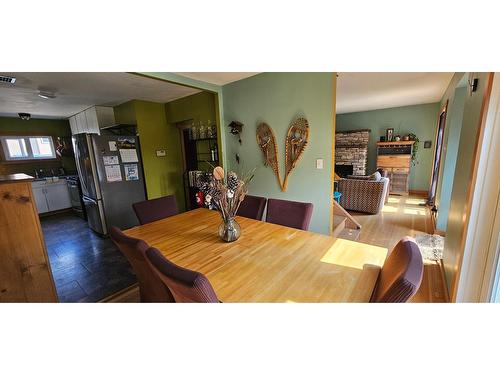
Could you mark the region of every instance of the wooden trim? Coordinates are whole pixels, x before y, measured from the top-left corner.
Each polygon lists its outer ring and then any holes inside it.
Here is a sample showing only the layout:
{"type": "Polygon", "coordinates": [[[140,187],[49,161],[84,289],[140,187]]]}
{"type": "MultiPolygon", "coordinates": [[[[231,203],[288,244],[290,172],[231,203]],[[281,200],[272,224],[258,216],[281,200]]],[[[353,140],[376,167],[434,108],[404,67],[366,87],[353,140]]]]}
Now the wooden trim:
{"type": "Polygon", "coordinates": [[[346,227],[351,229],[355,229],[359,230],[362,227],[360,223],[348,212],[341,206],[340,205],[337,201],[333,200],[333,213],[330,220],[331,221],[331,225],[330,230],[334,229],[333,228],[333,215],[341,216],[346,218],[346,227]]]}
{"type": "Polygon", "coordinates": [[[398,141],[386,142],[382,142],[378,141],[377,144],[379,146],[399,145],[412,145],[416,142],[414,141],[398,141]]]}
{"type": "Polygon", "coordinates": [[[139,294],[139,287],[138,283],[134,283],[134,284],[113,294],[102,299],[97,302],[102,303],[108,303],[127,302],[140,302],[140,298],[136,301],[137,297],[139,294]]]}
{"type": "Polygon", "coordinates": [[[330,181],[329,208],[330,206],[329,215],[329,228],[331,232],[334,224],[334,208],[335,202],[334,198],[335,184],[335,180],[336,176],[338,177],[335,172],[335,152],[336,130],[336,111],[337,77],[337,73],[333,73],[333,77],[332,108],[332,147],[331,160],[330,181]]]}
{"type": "Polygon", "coordinates": [[[446,301],[451,302],[450,296],[446,280],[443,259],[440,259],[438,263],[439,263],[440,272],[441,278],[442,283],[445,294],[446,301]]]}
{"type": "Polygon", "coordinates": [[[464,203],[465,207],[465,212],[462,232],[461,235],[458,259],[458,266],[457,273],[453,281],[451,297],[452,302],[456,301],[459,279],[462,269],[462,264],[464,253],[467,230],[469,224],[471,207],[472,203],[474,188],[477,177],[477,166],[479,161],[479,157],[482,145],[486,119],[486,115],[488,110],[491,92],[493,81],[494,73],[489,73],[486,87],[482,103],[479,122],[480,121],[474,148],[473,157],[471,168],[471,178],[467,187],[466,200],[464,203]]]}

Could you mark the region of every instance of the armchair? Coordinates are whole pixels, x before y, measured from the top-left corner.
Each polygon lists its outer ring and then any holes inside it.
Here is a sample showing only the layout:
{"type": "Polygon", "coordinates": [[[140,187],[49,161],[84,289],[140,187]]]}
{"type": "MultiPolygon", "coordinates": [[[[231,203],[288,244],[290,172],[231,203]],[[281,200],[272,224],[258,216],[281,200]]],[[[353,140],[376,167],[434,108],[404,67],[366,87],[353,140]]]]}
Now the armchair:
{"type": "Polygon", "coordinates": [[[340,198],[340,205],[347,210],[349,210],[376,214],[382,209],[387,198],[387,194],[389,186],[389,179],[384,177],[375,180],[367,176],[360,176],[339,180],[338,182],[338,191],[343,194],[340,198]]]}

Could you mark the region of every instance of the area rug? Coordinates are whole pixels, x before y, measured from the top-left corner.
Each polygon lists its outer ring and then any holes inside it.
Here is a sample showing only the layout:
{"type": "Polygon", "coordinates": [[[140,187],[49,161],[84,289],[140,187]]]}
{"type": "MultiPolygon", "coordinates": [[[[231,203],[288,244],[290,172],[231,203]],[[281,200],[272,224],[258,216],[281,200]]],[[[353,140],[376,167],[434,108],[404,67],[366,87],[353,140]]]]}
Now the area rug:
{"type": "Polygon", "coordinates": [[[434,234],[435,235],[427,234],[423,234],[415,236],[415,240],[419,247],[422,254],[423,260],[437,261],[441,260],[443,256],[444,241],[444,237],[434,234]]]}

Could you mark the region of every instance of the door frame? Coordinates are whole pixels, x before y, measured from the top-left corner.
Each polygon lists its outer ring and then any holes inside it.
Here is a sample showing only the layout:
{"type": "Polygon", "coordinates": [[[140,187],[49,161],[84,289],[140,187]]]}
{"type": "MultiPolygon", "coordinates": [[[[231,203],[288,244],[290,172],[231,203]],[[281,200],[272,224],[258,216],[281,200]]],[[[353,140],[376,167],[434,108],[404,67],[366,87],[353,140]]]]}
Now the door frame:
{"type": "Polygon", "coordinates": [[[500,149],[496,142],[500,137],[500,74],[493,74],[491,91],[488,106],[480,129],[479,146],[475,155],[474,169],[476,173],[471,182],[469,198],[470,208],[463,243],[463,253],[454,298],[455,302],[488,302],[494,297],[493,289],[496,285],[500,251],[499,241],[500,213],[497,208],[500,204],[500,149]]]}

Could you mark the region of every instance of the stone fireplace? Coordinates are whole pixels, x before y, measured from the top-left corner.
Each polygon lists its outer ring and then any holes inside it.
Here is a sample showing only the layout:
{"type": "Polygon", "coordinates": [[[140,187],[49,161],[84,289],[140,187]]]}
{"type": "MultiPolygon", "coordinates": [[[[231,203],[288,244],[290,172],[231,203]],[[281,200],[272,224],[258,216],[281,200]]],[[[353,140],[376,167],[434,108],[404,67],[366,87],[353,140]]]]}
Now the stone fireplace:
{"type": "Polygon", "coordinates": [[[352,166],[353,170],[352,175],[365,175],[366,173],[367,158],[368,152],[368,145],[370,130],[368,129],[362,129],[360,130],[356,130],[337,132],[335,136],[335,169],[345,171],[346,168],[340,166],[352,166]]]}

